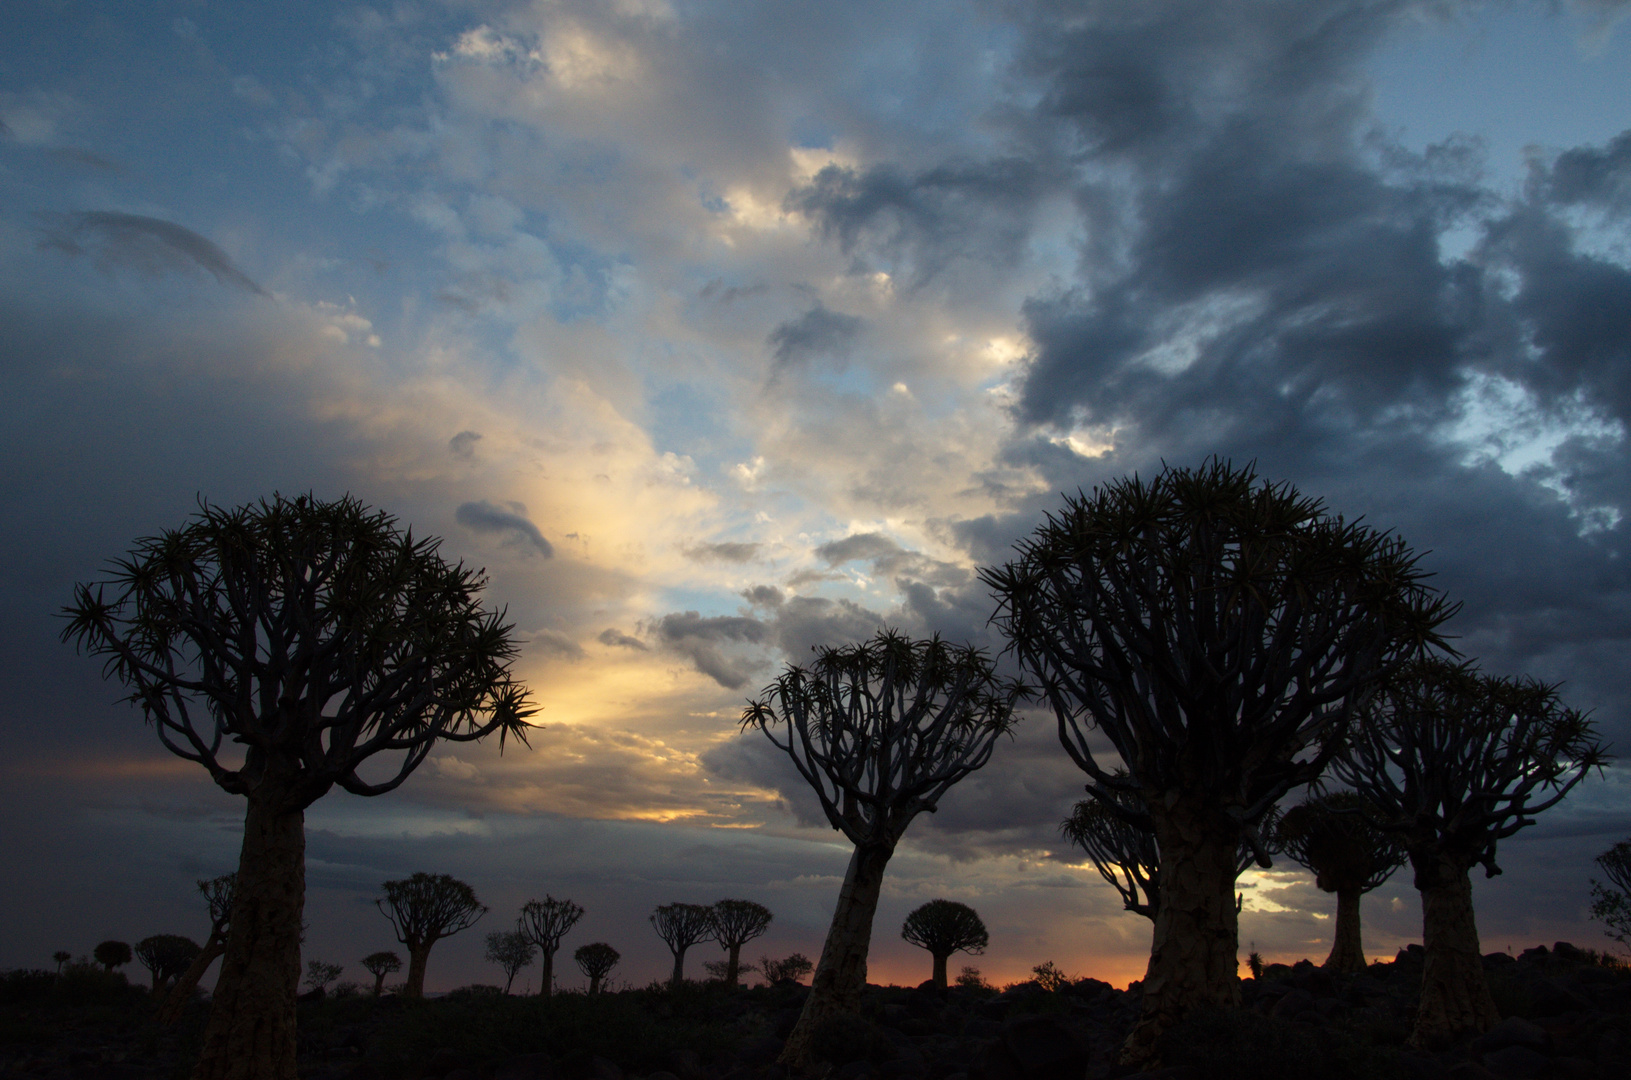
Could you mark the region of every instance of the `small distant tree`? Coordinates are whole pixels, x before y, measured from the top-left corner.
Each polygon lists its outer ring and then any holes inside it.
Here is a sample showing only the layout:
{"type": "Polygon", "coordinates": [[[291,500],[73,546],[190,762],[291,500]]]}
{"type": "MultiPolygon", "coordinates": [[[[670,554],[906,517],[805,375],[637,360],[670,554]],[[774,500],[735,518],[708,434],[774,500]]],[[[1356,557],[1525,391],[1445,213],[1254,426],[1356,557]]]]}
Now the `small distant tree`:
{"type": "Polygon", "coordinates": [[[102,965],[105,971],[111,972],[116,968],[130,962],[133,958],[131,946],[127,943],[115,940],[107,940],[97,945],[93,951],[93,958],[102,965]]]}
{"type": "Polygon", "coordinates": [[[1160,893],[1139,1018],[1122,1047],[1120,1064],[1146,1068],[1158,1062],[1161,1034],[1197,1006],[1234,1007],[1239,1005],[1237,852],[1244,841],[1268,867],[1262,821],[1284,794],[1318,779],[1339,747],[1356,709],[1381,679],[1424,648],[1442,643],[1438,628],[1456,609],[1426,583],[1417,555],[1400,539],[1335,515],[1287,484],[1262,482],[1253,471],[1214,458],[1195,469],[1166,467],[1151,481],[1127,477],[1071,498],[1016,547],[1015,561],[979,573],[999,603],[993,620],[1011,643],[1022,667],[1045,690],[1065,752],[1090,777],[1089,794],[1126,822],[1155,834],[1160,858],[1160,893]]]}
{"type": "Polygon", "coordinates": [[[959,902],[943,899],[934,899],[908,913],[901,930],[901,937],[910,944],[926,949],[933,958],[932,983],[938,989],[947,989],[947,961],[954,952],[963,951],[975,955],[982,953],[989,942],[987,929],[973,908],[959,902]]]}
{"type": "Polygon", "coordinates": [[[360,961],[361,965],[375,977],[373,994],[376,998],[382,995],[386,976],[402,969],[402,959],[393,951],[381,951],[370,954],[360,961]]]}
{"type": "Polygon", "coordinates": [[[808,1067],[814,1032],[832,1016],[857,1012],[864,987],[873,921],[887,864],[908,826],[920,812],[934,812],[950,788],[988,762],[998,737],[1012,728],[1016,703],[1028,693],[1021,683],[997,677],[992,661],[978,649],[953,646],[937,638],[917,642],[890,630],[862,643],[820,650],[809,668],[791,666],[744,711],[743,727],[757,727],[785,754],[815,793],[831,825],[855,845],[809,994],[777,1061],[794,1070],[808,1067]]]}
{"type": "Polygon", "coordinates": [[[58,951],[53,954],[53,959],[57,966],[57,974],[61,976],[64,965],[72,959],[72,953],[65,951],[58,951]]]}
{"type": "Polygon", "coordinates": [[[991,989],[990,985],[984,978],[981,972],[977,967],[965,966],[960,969],[959,975],[956,980],[956,984],[960,987],[971,990],[987,990],[991,989]]]}
{"type": "Polygon", "coordinates": [[[684,983],[683,967],[685,954],[689,947],[714,936],[713,908],[701,905],[676,903],[659,906],[648,918],[660,937],[670,949],[675,961],[669,987],[677,992],[684,983]]]}
{"type": "Polygon", "coordinates": [[[407,997],[422,997],[428,955],[435,942],[470,927],[490,909],[480,903],[469,885],[448,875],[432,875],[418,871],[408,879],[383,882],[384,896],[377,899],[376,904],[391,923],[397,938],[409,951],[408,977],[402,994],[407,997]]]}
{"type": "Polygon", "coordinates": [[[1056,993],[1063,989],[1071,983],[1071,977],[1051,961],[1047,961],[1032,968],[1034,981],[1039,988],[1050,993],[1056,993]]]}
{"type": "Polygon", "coordinates": [[[1590,881],[1593,900],[1592,915],[1606,924],[1608,936],[1624,945],[1631,946],[1631,839],[1617,843],[1594,860],[1608,880],[1606,884],[1595,879],[1590,881]]]}
{"type": "Polygon", "coordinates": [[[780,982],[799,983],[814,970],[814,963],[801,953],[796,952],[785,958],[776,959],[761,957],[759,963],[759,969],[769,984],[774,985],[780,982]]]}
{"type": "Polygon", "coordinates": [[[152,996],[157,997],[161,995],[169,981],[183,973],[200,951],[201,946],[184,936],[164,934],[148,937],[137,943],[134,949],[135,958],[150,972],[152,996]]]}
{"type": "Polygon", "coordinates": [[[197,887],[206,900],[211,926],[210,932],[202,949],[171,989],[156,1014],[159,1023],[172,1024],[178,1021],[184,1007],[211,963],[224,954],[235,893],[236,873],[229,873],[212,879],[196,881],[197,887]]]}
{"type": "Polygon", "coordinates": [[[506,974],[504,994],[509,996],[515,975],[524,967],[530,965],[538,950],[523,930],[505,932],[492,932],[486,935],[486,960],[499,965],[506,974]]]}
{"type": "Polygon", "coordinates": [[[304,810],[337,786],[355,795],[380,796],[399,787],[439,742],[524,735],[530,710],[526,692],[508,670],[519,650],[511,624],[479,602],[486,580],[480,571],[444,561],[436,538],[417,538],[349,496],[336,501],[278,496],[232,510],[206,504],[183,527],[139,540],[104,580],[76,585],[63,638],[107,660],[104,673],[121,681],[167,750],[206,769],[219,788],[246,801],[237,898],[194,1080],[295,1080],[296,1016],[305,887],[304,810]]]}
{"type": "Polygon", "coordinates": [[[741,972],[740,951],[745,943],[764,934],[773,918],[769,909],[755,902],[737,899],[724,899],[713,904],[713,938],[729,953],[722,976],[728,987],[737,988],[741,972]]]}
{"type": "Polygon", "coordinates": [[[1339,792],[1317,796],[1285,812],[1276,828],[1276,845],[1293,860],[1316,875],[1316,885],[1323,891],[1336,893],[1338,902],[1332,949],[1323,966],[1341,972],[1361,971],[1368,967],[1363,953],[1360,911],[1361,896],[1383,884],[1407,860],[1399,835],[1378,828],[1366,817],[1364,800],[1354,793],[1339,792]]]}
{"type": "Polygon", "coordinates": [[[566,933],[570,931],[584,914],[584,909],[568,899],[558,900],[547,894],[544,901],[530,900],[521,909],[518,927],[538,949],[541,955],[540,996],[551,997],[553,986],[553,960],[566,933]]]}
{"type": "Polygon", "coordinates": [[[320,995],[327,993],[328,986],[340,978],[344,970],[343,965],[324,962],[316,959],[307,961],[305,984],[310,990],[320,995]]]}
{"type": "Polygon", "coordinates": [[[580,969],[589,980],[588,992],[592,995],[600,993],[604,987],[606,978],[622,958],[616,949],[604,942],[596,942],[579,947],[574,954],[574,959],[580,969]]]}
{"type": "Polygon", "coordinates": [[[1561,703],[1555,686],[1533,680],[1484,676],[1469,664],[1428,657],[1387,680],[1333,771],[1365,800],[1373,822],[1401,837],[1422,899],[1424,959],[1422,991],[1410,1043],[1416,1047],[1437,1047],[1465,1034],[1488,1031],[1500,1018],[1485,978],[1471,891],[1470,868],[1479,863],[1490,878],[1498,874],[1497,844],[1534,822],[1535,816],[1560,802],[1607,755],[1586,715],[1561,703]]]}

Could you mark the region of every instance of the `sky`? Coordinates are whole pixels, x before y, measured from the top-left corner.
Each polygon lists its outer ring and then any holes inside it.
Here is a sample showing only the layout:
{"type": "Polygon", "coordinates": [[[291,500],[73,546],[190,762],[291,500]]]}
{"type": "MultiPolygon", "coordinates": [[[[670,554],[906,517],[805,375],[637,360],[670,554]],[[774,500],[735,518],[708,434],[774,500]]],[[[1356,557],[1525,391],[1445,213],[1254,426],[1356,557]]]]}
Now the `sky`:
{"type": "MultiPolygon", "coordinates": [[[[587,910],[565,947],[606,940],[626,958],[613,979],[643,986],[670,965],[645,916],[658,904],[753,898],[776,914],[748,955],[818,954],[848,853],[786,761],[738,722],[743,705],[787,663],[886,626],[1001,650],[977,568],[1001,563],[1067,491],[1220,454],[1406,539],[1462,610],[1449,629],[1487,672],[1555,681],[1622,753],[1631,748],[1631,555],[1631,28],[1622,2],[1458,3],[1451,0],[1151,0],[1147,2],[652,0],[245,4],[17,0],[0,35],[0,843],[0,967],[39,966],[107,939],[208,932],[194,880],[234,868],[243,804],[162,748],[93,660],[60,643],[57,611],[139,537],[276,492],[358,496],[487,574],[523,645],[516,669],[542,708],[530,746],[448,745],[388,797],[329,794],[308,811],[307,957],[346,964],[396,944],[373,902],[381,882],[425,870],[467,880],[492,912],[431,953],[428,989],[500,980],[481,943],[532,898],[569,896],[587,910]]],[[[1029,713],[987,766],[914,824],[890,866],[874,932],[873,981],[920,982],[930,960],[897,936],[905,912],[935,896],[973,904],[991,931],[979,968],[1000,984],[1045,961],[1123,985],[1143,972],[1150,931],[1058,836],[1083,783],[1042,714],[1029,713]]],[[[1485,949],[1607,941],[1588,917],[1592,857],[1631,835],[1631,772],[1615,765],[1502,846],[1503,875],[1475,885],[1485,949]]],[[[1293,864],[1242,877],[1241,943],[1271,959],[1324,958],[1335,903],[1293,864]]],[[[1419,901],[1403,873],[1366,898],[1366,948],[1383,957],[1420,936],[1419,901]]]]}

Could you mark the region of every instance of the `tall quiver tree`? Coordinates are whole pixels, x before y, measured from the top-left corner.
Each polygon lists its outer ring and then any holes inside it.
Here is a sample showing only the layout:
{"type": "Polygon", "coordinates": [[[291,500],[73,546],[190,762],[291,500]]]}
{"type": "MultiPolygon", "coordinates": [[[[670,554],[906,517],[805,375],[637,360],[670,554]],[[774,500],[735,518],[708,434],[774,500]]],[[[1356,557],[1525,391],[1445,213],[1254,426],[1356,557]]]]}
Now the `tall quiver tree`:
{"type": "Polygon", "coordinates": [[[753,901],[737,899],[723,899],[713,905],[713,937],[727,953],[725,982],[729,988],[738,987],[740,975],[740,953],[743,945],[765,933],[773,918],[769,909],[753,901]]]}
{"type": "Polygon", "coordinates": [[[1499,874],[1497,844],[1535,821],[1533,816],[1557,804],[1590,770],[1608,759],[1587,716],[1562,704],[1554,687],[1534,680],[1484,676],[1469,664],[1428,657],[1395,674],[1373,700],[1334,773],[1363,796],[1379,824],[1398,835],[1405,846],[1422,899],[1424,959],[1422,992],[1410,1043],[1432,1048],[1464,1034],[1484,1032],[1500,1020],[1484,976],[1471,890],[1470,867],[1480,863],[1489,877],[1499,874]]]}
{"type": "Polygon", "coordinates": [[[541,955],[540,996],[547,997],[552,996],[553,982],[553,961],[564,937],[582,917],[584,909],[568,899],[557,900],[547,893],[544,901],[530,900],[522,907],[517,928],[538,948],[541,955]]]}
{"type": "Polygon", "coordinates": [[[671,951],[674,961],[670,984],[671,990],[677,991],[682,988],[684,981],[683,969],[685,954],[690,947],[714,936],[713,909],[709,906],[680,903],[674,903],[657,907],[649,917],[652,926],[671,951]]]}
{"type": "Polygon", "coordinates": [[[157,1012],[156,1018],[160,1023],[172,1024],[179,1020],[183,1008],[209,966],[224,953],[235,891],[236,873],[230,873],[196,883],[208,906],[211,928],[203,948],[173,986],[157,1012]]]}
{"type": "Polygon", "coordinates": [[[909,943],[929,951],[933,961],[931,980],[934,988],[947,989],[947,961],[954,952],[963,951],[973,954],[981,954],[990,941],[987,929],[974,909],[962,903],[945,899],[934,899],[909,912],[902,926],[901,937],[909,943]]]}
{"type": "Polygon", "coordinates": [[[530,710],[508,667],[518,652],[510,624],[479,604],[484,575],[440,558],[437,541],[399,532],[394,519],[349,497],[326,503],[308,495],[225,509],[205,504],[186,526],[138,541],[104,581],[77,585],[63,638],[107,659],[106,672],[124,683],[168,750],[205,768],[224,791],[246,798],[245,830],[227,944],[194,1077],[198,1080],[294,1080],[296,1065],[295,1023],[304,894],[304,809],[336,785],[358,796],[380,795],[399,787],[440,740],[470,741],[492,734],[522,736],[530,710]],[[358,771],[370,758],[378,772],[368,781],[358,771]]]}
{"type": "Polygon", "coordinates": [[[980,572],[998,602],[995,620],[1053,708],[1064,749],[1089,778],[1088,793],[1128,823],[1154,832],[1160,855],[1159,896],[1141,1014],[1121,1052],[1124,1064],[1153,1063],[1160,1034],[1196,1005],[1238,1005],[1236,851],[1246,842],[1269,864],[1260,825],[1275,803],[1291,789],[1317,779],[1338,747],[1355,706],[1386,673],[1439,638],[1436,629],[1455,609],[1427,585],[1416,556],[1401,539],[1338,518],[1288,485],[1260,481],[1253,470],[1213,459],[1197,469],[1166,468],[1152,481],[1125,478],[1071,499],[1017,546],[1017,560],[980,572]],[[1121,776],[1091,748],[1090,728],[1118,754],[1127,774],[1121,776]],[[1123,798],[1136,793],[1143,809],[1123,798]]]}
{"type": "Polygon", "coordinates": [[[451,876],[416,872],[408,879],[383,882],[383,894],[375,903],[391,923],[397,938],[409,951],[408,975],[402,992],[405,997],[422,997],[428,955],[435,942],[473,926],[489,909],[480,903],[470,885],[451,876]]]}
{"type": "Polygon", "coordinates": [[[1012,727],[1016,703],[1027,694],[1023,684],[998,677],[989,658],[974,648],[953,646],[937,638],[918,642],[887,630],[865,642],[820,650],[809,668],[791,666],[744,711],[743,727],[757,727],[784,753],[815,792],[830,823],[855,845],[808,997],[778,1061],[800,1069],[808,1063],[813,1032],[830,1015],[856,1012],[865,983],[871,932],[885,869],[907,827],[920,812],[933,812],[950,787],[988,762],[998,736],[1012,727]]]}
{"type": "Polygon", "coordinates": [[[1332,949],[1323,966],[1343,973],[1363,970],[1366,966],[1362,943],[1360,904],[1362,895],[1380,886],[1405,862],[1406,854],[1398,835],[1378,828],[1365,813],[1365,799],[1347,791],[1317,796],[1284,812],[1275,830],[1277,847],[1286,855],[1316,876],[1316,885],[1323,891],[1335,893],[1338,901],[1332,949]]]}

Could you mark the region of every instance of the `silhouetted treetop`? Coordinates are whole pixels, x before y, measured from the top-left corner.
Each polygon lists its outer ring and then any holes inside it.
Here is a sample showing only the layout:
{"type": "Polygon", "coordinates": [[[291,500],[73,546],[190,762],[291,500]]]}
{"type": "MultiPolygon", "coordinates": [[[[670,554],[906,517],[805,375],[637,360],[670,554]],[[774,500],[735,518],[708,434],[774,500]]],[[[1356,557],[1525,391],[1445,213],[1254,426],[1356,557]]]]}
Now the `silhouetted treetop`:
{"type": "Polygon", "coordinates": [[[590,981],[589,990],[590,994],[599,993],[602,989],[605,978],[621,959],[620,953],[608,943],[596,942],[579,947],[574,954],[574,959],[580,969],[590,981]]]}
{"type": "Polygon", "coordinates": [[[1326,893],[1351,889],[1366,893],[1384,883],[1406,860],[1406,853],[1397,833],[1381,829],[1365,815],[1365,799],[1352,792],[1334,792],[1313,797],[1281,814],[1275,833],[1276,845],[1290,858],[1316,875],[1316,885],[1326,893]]]}
{"type": "Polygon", "coordinates": [[[114,940],[109,940],[98,944],[93,951],[92,957],[108,971],[112,971],[114,968],[130,962],[133,958],[131,946],[126,942],[114,940]]]}
{"type": "Polygon", "coordinates": [[[481,904],[469,884],[444,874],[438,876],[418,871],[408,879],[389,881],[382,884],[384,896],[376,899],[376,904],[391,923],[397,937],[409,950],[409,971],[403,994],[410,997],[422,996],[426,963],[430,949],[441,938],[458,933],[476,923],[490,909],[481,904]]]}

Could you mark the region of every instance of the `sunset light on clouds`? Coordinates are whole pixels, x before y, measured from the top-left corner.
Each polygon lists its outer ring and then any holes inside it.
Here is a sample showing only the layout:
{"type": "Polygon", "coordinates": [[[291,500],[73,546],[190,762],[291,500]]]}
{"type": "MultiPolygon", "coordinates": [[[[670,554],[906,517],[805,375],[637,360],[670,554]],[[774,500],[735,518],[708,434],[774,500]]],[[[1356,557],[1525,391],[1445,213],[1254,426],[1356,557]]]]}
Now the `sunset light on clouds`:
{"type": "MultiPolygon", "coordinates": [[[[310,810],[310,948],[346,964],[391,942],[372,901],[380,882],[422,870],[468,880],[501,927],[532,896],[569,895],[588,911],[571,943],[612,941],[638,985],[670,963],[645,918],[657,904],[749,897],[776,912],[764,952],[817,954],[848,852],[784,757],[739,723],[743,705],[787,663],[886,626],[1002,651],[977,568],[1001,562],[1066,491],[1219,453],[1408,539],[1463,609],[1450,632],[1488,671],[1558,680],[1623,754],[1631,745],[1628,423],[1631,419],[1631,39],[1620,3],[1106,2],[741,3],[730,0],[463,0],[298,6],[24,0],[0,18],[0,433],[5,461],[0,602],[5,931],[0,966],[30,966],[108,938],[200,932],[193,880],[232,868],[242,807],[161,747],[92,662],[59,643],[55,612],[136,538],[272,492],[357,495],[486,573],[524,644],[516,670],[541,708],[529,745],[446,745],[389,797],[328,796],[310,810]]],[[[1037,711],[939,809],[915,822],[885,881],[871,977],[915,985],[928,962],[896,933],[908,909],[942,895],[975,906],[991,931],[980,968],[1000,983],[1044,961],[1125,984],[1142,973],[1150,932],[1058,832],[1084,782],[1037,711]]],[[[1602,939],[1586,917],[1592,856],[1631,833],[1628,772],[1614,766],[1505,847],[1506,875],[1476,885],[1487,947],[1602,939]]],[[[1334,902],[1291,863],[1244,875],[1241,938],[1274,959],[1324,955],[1334,902]]],[[[1407,871],[1366,900],[1366,948],[1383,957],[1421,933],[1407,871]]],[[[472,933],[437,947],[429,988],[494,981],[472,933]]]]}

